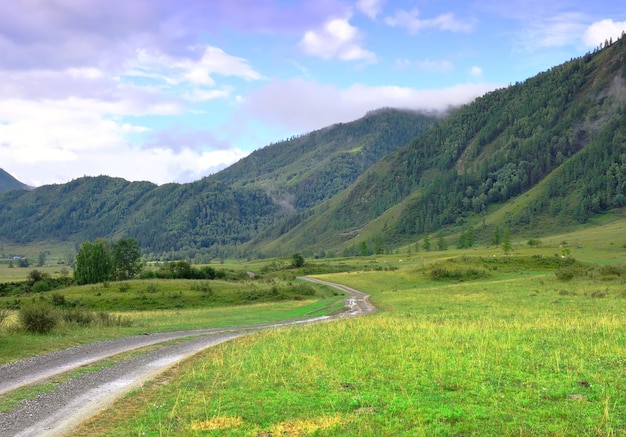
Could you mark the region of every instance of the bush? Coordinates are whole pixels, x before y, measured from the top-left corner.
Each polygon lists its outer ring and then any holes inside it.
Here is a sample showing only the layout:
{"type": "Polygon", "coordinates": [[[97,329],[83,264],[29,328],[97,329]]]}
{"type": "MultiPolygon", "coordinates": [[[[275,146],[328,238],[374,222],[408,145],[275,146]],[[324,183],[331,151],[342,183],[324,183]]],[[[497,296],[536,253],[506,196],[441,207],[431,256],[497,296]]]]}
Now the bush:
{"type": "Polygon", "coordinates": [[[560,269],[555,272],[555,275],[559,281],[569,281],[573,279],[575,275],[575,272],[571,269],[563,268],[565,269],[560,269]]]}
{"type": "Polygon", "coordinates": [[[52,286],[48,280],[40,280],[42,281],[35,282],[31,287],[31,292],[40,293],[52,290],[52,286]]]}
{"type": "Polygon", "coordinates": [[[68,323],[73,323],[77,324],[81,326],[87,326],[93,323],[95,318],[93,312],[88,311],[81,308],[72,308],[74,309],[63,311],[63,320],[68,323]]]}
{"type": "Polygon", "coordinates": [[[0,325],[2,325],[5,319],[6,319],[10,316],[11,312],[9,310],[5,309],[0,309],[0,325]]]}
{"type": "Polygon", "coordinates": [[[197,282],[192,284],[190,288],[191,290],[200,292],[211,295],[213,294],[213,290],[211,286],[209,281],[199,281],[197,282]]]}
{"type": "Polygon", "coordinates": [[[49,333],[59,322],[59,315],[56,309],[50,304],[42,302],[38,302],[31,305],[22,307],[19,313],[19,319],[23,327],[29,332],[41,334],[49,333]]]}
{"type": "Polygon", "coordinates": [[[102,326],[109,327],[113,326],[122,327],[129,327],[133,325],[133,320],[127,317],[119,315],[112,315],[106,312],[98,312],[96,315],[97,322],[102,326]]]}
{"type": "Polygon", "coordinates": [[[52,293],[51,298],[52,298],[52,302],[54,306],[64,306],[66,303],[65,297],[63,294],[57,293],[52,293]]]}
{"type": "Polygon", "coordinates": [[[485,278],[489,276],[488,272],[484,270],[472,268],[464,269],[454,269],[450,270],[446,268],[442,267],[437,267],[432,269],[431,274],[431,279],[436,280],[463,281],[480,279],[485,278]]]}

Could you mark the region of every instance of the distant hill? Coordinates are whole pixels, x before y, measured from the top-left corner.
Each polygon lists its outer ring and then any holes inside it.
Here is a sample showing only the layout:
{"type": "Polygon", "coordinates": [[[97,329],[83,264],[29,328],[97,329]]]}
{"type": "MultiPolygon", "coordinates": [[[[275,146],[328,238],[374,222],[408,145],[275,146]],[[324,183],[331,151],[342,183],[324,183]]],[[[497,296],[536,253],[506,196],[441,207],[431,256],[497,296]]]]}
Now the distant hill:
{"type": "Polygon", "coordinates": [[[285,255],[302,252],[306,257],[387,251],[432,235],[433,241],[468,233],[487,245],[496,231],[508,228],[518,235],[536,236],[582,224],[609,211],[620,212],[626,205],[626,37],[610,45],[563,64],[522,82],[487,94],[439,119],[397,110],[379,110],[351,123],[339,124],[262,148],[217,174],[189,184],[157,185],[105,177],[81,178],[66,184],[40,187],[31,191],[15,190],[0,194],[0,240],[27,243],[56,239],[80,243],[88,239],[135,237],[150,260],[182,258],[204,261],[216,257],[246,257],[285,255]]]}
{"type": "Polygon", "coordinates": [[[277,222],[282,223],[297,210],[303,212],[346,187],[382,156],[404,145],[436,122],[434,118],[404,111],[382,110],[351,123],[340,124],[296,138],[268,146],[254,153],[223,172],[189,184],[170,184],[159,186],[146,182],[132,182],[104,176],[79,178],[66,184],[42,186],[31,191],[14,191],[0,194],[0,240],[24,244],[46,240],[70,241],[77,244],[98,238],[114,239],[124,237],[135,237],[144,251],[151,259],[209,259],[220,256],[250,256],[237,248],[277,222]]]}
{"type": "Polygon", "coordinates": [[[0,193],[13,190],[26,190],[31,188],[28,185],[24,184],[16,179],[11,175],[2,169],[0,169],[0,193]]]}

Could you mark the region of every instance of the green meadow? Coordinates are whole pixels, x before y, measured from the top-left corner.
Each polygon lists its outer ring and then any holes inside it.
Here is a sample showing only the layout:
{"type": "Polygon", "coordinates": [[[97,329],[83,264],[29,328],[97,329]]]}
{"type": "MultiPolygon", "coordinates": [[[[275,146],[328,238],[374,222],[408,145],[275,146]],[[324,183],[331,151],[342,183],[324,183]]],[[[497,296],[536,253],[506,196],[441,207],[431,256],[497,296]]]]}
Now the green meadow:
{"type": "Polygon", "coordinates": [[[85,423],[74,435],[355,436],[473,436],[617,436],[626,434],[626,330],[623,325],[626,306],[626,268],[614,262],[626,253],[614,224],[605,230],[617,239],[608,242],[589,233],[558,236],[533,247],[518,241],[511,256],[491,248],[460,251],[430,252],[352,260],[361,270],[317,276],[368,292],[380,311],[367,317],[308,326],[267,331],[232,341],[201,353],[117,402],[114,407],[85,423]]]}
{"type": "Polygon", "coordinates": [[[240,326],[321,315],[335,311],[343,306],[342,296],[326,287],[280,279],[268,279],[256,281],[245,280],[239,281],[137,280],[80,286],[39,293],[33,292],[0,297],[0,364],[83,343],[145,333],[240,326]],[[47,335],[29,332],[20,325],[19,308],[42,304],[57,316],[59,322],[47,335]]]}
{"type": "MultiPolygon", "coordinates": [[[[526,241],[515,241],[508,257],[498,248],[420,252],[399,251],[385,256],[330,260],[307,260],[307,268],[319,278],[349,285],[368,293],[379,311],[371,316],[312,325],[268,330],[221,344],[187,360],[116,402],[113,406],[86,422],[71,435],[224,436],[611,436],[626,435],[626,274],[623,224],[615,222],[593,230],[545,238],[529,246],[526,241]]],[[[45,337],[15,333],[3,336],[0,345],[21,334],[21,345],[39,337],[42,344],[77,336],[124,335],[149,329],[170,329],[217,326],[299,316],[336,309],[338,296],[323,287],[308,299],[198,307],[203,292],[181,282],[177,286],[192,299],[184,308],[151,308],[122,312],[137,323],[133,327],[89,328],[80,333],[65,326],[45,337]]],[[[116,283],[66,294],[66,299],[85,299],[90,292],[119,296],[147,294],[148,282],[138,281],[122,292],[116,283]]],[[[275,271],[274,279],[263,279],[270,288],[277,283],[299,284],[275,271]]],[[[177,292],[158,283],[154,296],[177,292]]],[[[253,281],[238,284],[251,291],[253,281]]]]}

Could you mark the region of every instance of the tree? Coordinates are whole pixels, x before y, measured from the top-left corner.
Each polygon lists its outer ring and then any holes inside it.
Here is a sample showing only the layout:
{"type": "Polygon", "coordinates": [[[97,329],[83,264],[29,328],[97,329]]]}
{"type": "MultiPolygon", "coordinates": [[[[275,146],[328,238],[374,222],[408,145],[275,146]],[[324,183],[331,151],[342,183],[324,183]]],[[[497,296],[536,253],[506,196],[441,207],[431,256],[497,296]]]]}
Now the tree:
{"type": "Polygon", "coordinates": [[[380,254],[384,254],[385,252],[383,236],[380,234],[378,234],[375,239],[374,244],[374,253],[378,255],[380,254]]]}
{"type": "Polygon", "coordinates": [[[447,243],[442,233],[439,233],[438,235],[437,246],[438,250],[441,251],[447,250],[447,243]]]}
{"type": "Polygon", "coordinates": [[[183,279],[191,279],[193,274],[192,267],[190,263],[181,259],[180,261],[172,261],[167,264],[167,267],[169,270],[172,278],[183,279]]]}
{"type": "Polygon", "coordinates": [[[496,227],[493,234],[492,241],[492,245],[497,246],[495,247],[500,246],[501,242],[501,235],[499,226],[496,226],[496,227]]]}
{"type": "Polygon", "coordinates": [[[366,242],[364,241],[362,241],[360,247],[359,252],[359,256],[366,256],[370,255],[369,249],[366,242]]]}
{"type": "Polygon", "coordinates": [[[38,262],[38,267],[42,267],[44,266],[46,261],[47,253],[42,251],[42,252],[39,253],[38,262]]]}
{"type": "Polygon", "coordinates": [[[136,239],[128,238],[111,243],[103,239],[98,239],[94,242],[86,242],[82,244],[76,257],[76,265],[74,275],[76,285],[89,284],[113,280],[120,280],[132,278],[142,271],[143,265],[138,245],[136,239]]]}
{"type": "Polygon", "coordinates": [[[133,278],[142,271],[144,264],[141,259],[141,255],[137,240],[130,238],[121,239],[117,242],[112,244],[112,258],[114,269],[115,279],[121,280],[133,278]]]}
{"type": "Polygon", "coordinates": [[[94,242],[84,242],[81,246],[76,258],[76,266],[74,274],[74,278],[77,285],[98,283],[112,279],[114,271],[110,246],[107,240],[99,239],[94,242]]]}
{"type": "Polygon", "coordinates": [[[502,238],[502,248],[506,255],[508,255],[512,250],[513,249],[510,238],[510,231],[508,227],[506,227],[502,238]]]}
{"type": "Polygon", "coordinates": [[[461,249],[474,247],[475,241],[475,235],[474,228],[469,225],[464,232],[460,234],[459,239],[457,243],[457,248],[461,249]]]}
{"type": "Polygon", "coordinates": [[[294,253],[292,256],[292,267],[298,268],[303,266],[305,264],[305,260],[303,256],[299,253],[294,253]]]}
{"type": "Polygon", "coordinates": [[[423,239],[422,246],[425,251],[430,251],[431,247],[431,245],[430,238],[428,234],[426,234],[423,239]]]}

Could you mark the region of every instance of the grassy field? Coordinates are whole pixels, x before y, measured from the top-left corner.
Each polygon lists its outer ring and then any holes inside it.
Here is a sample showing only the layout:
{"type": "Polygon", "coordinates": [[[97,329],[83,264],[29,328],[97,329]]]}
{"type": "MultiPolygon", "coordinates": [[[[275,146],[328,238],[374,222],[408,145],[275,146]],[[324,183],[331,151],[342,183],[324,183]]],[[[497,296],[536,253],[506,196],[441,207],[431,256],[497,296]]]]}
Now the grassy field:
{"type": "Polygon", "coordinates": [[[231,282],[221,281],[159,280],[131,281],[75,287],[44,293],[25,293],[21,295],[0,297],[0,308],[9,315],[4,321],[0,320],[0,364],[82,343],[150,332],[156,332],[236,326],[292,319],[332,312],[343,306],[343,297],[326,287],[277,279],[273,280],[231,282]],[[64,320],[47,335],[29,333],[20,327],[17,309],[6,311],[6,307],[26,306],[41,302],[47,303],[60,313],[95,315],[94,322],[82,326],[64,320]],[[98,315],[103,312],[113,321],[121,320],[125,323],[99,323],[98,315]]]}
{"type": "MultiPolygon", "coordinates": [[[[357,270],[318,276],[369,292],[380,311],[372,316],[317,325],[267,331],[219,345],[193,357],[118,401],[112,408],[86,422],[72,435],[223,436],[545,436],[626,436],[626,330],[623,326],[626,307],[625,228],[617,222],[595,230],[554,236],[533,247],[517,240],[509,257],[496,247],[430,252],[335,260],[337,268],[357,270]]],[[[176,329],[181,326],[235,324],[254,319],[300,315],[324,306],[334,298],[329,295],[324,299],[198,309],[136,310],[137,328],[113,328],[107,335],[126,335],[134,329],[176,329]]],[[[112,283],[106,293],[138,295],[147,283],[121,293],[112,283]]],[[[9,349],[36,339],[44,348],[49,336],[18,339],[9,349]]],[[[253,269],[263,268],[258,261],[253,269]]]]}
{"type": "Polygon", "coordinates": [[[123,399],[112,408],[83,425],[74,435],[357,436],[473,435],[508,436],[626,436],[626,331],[623,326],[626,307],[625,269],[575,262],[570,257],[580,251],[610,266],[615,256],[626,251],[620,244],[590,243],[580,235],[556,236],[554,242],[533,249],[518,243],[513,256],[505,257],[491,249],[415,254],[411,257],[390,256],[361,261],[362,271],[319,276],[327,280],[344,283],[368,292],[381,311],[370,317],[305,327],[275,330],[232,341],[198,355],[123,399]],[[572,250],[566,257],[562,243],[569,238],[572,250]]]}

